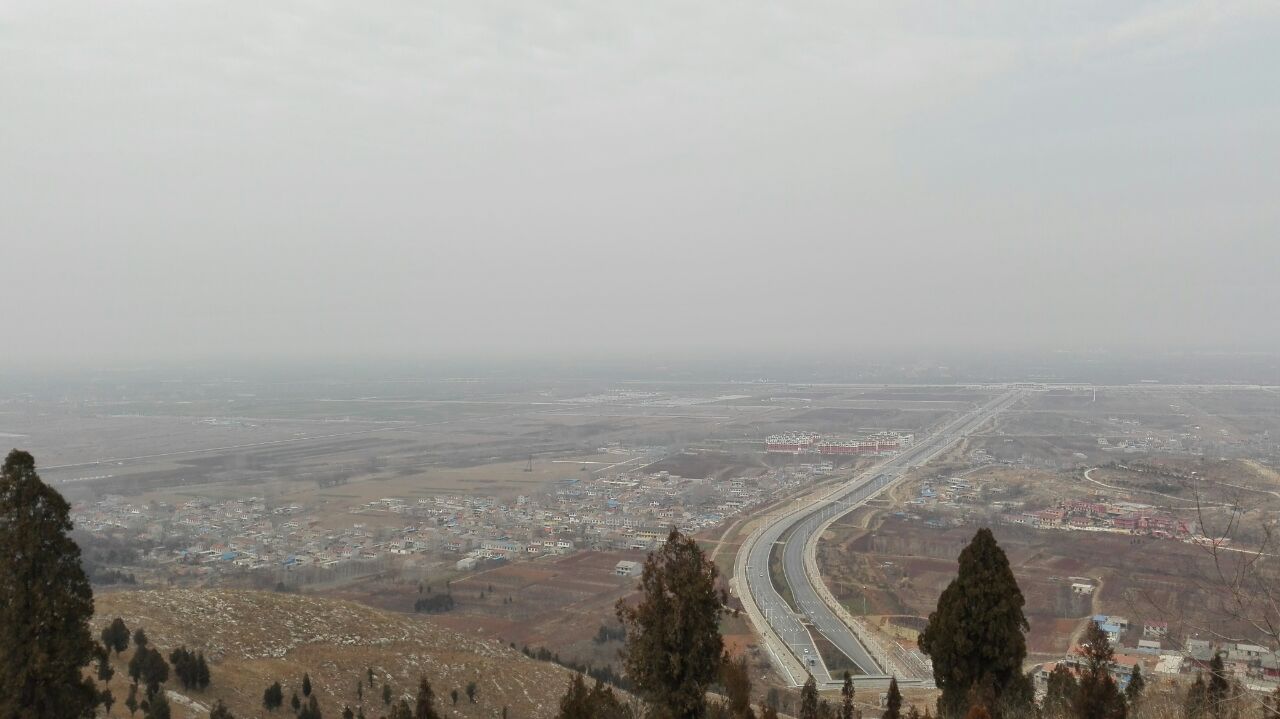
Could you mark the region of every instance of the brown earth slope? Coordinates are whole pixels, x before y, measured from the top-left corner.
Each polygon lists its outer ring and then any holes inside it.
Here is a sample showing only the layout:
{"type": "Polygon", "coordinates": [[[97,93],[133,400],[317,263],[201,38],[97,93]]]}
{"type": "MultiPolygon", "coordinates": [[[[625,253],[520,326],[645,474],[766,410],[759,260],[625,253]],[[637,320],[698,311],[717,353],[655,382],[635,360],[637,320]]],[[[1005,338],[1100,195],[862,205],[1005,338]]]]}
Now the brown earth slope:
{"type": "MultiPolygon", "coordinates": [[[[389,682],[395,698],[414,694],[420,676],[426,675],[437,695],[437,708],[447,717],[496,717],[507,706],[511,717],[552,717],[570,676],[567,671],[550,664],[536,661],[491,640],[476,639],[436,626],[429,618],[385,612],[352,602],[287,594],[241,590],[162,590],[115,592],[98,595],[93,629],[95,636],[114,616],[122,617],[131,630],[144,627],[152,645],[166,655],[177,646],[204,651],[211,664],[212,684],[205,691],[185,690],[172,674],[168,685],[176,719],[207,716],[207,708],[220,697],[238,717],[272,716],[261,708],[262,691],[274,680],[284,685],[286,706],[273,715],[287,715],[289,696],[300,689],[303,672],[308,672],[325,716],[339,716],[344,704],[357,708],[356,684],[365,679],[363,709],[369,718],[387,713],[381,699],[382,685],[389,682]],[[477,683],[476,703],[468,703],[464,689],[471,680],[477,683]],[[449,698],[450,689],[457,689],[461,698],[455,708],[449,698]],[[368,688],[366,669],[374,669],[374,687],[368,688]]],[[[111,716],[128,717],[123,701],[128,692],[127,663],[133,652],[132,647],[114,662],[117,673],[109,685],[117,700],[111,716]]]]}

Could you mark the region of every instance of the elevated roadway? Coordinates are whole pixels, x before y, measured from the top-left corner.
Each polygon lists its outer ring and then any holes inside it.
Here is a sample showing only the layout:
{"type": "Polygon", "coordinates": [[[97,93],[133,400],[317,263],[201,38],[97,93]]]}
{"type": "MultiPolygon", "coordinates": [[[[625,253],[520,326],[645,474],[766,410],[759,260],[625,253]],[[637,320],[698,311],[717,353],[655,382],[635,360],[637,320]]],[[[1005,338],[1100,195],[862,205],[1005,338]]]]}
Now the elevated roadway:
{"type": "Polygon", "coordinates": [[[818,651],[811,631],[822,635],[845,654],[860,670],[859,683],[884,683],[890,674],[908,678],[913,674],[874,642],[858,635],[865,631],[837,604],[817,574],[814,553],[817,538],[827,525],[899,481],[907,470],[928,461],[975,430],[1017,400],[1021,393],[1014,389],[947,423],[941,429],[818,498],[805,500],[772,516],[745,541],[736,561],[734,585],[777,668],[795,684],[801,684],[811,673],[819,685],[837,685],[840,679],[832,675],[818,651]],[[772,580],[769,568],[770,554],[779,544],[786,587],[793,601],[789,603],[772,580]]]}

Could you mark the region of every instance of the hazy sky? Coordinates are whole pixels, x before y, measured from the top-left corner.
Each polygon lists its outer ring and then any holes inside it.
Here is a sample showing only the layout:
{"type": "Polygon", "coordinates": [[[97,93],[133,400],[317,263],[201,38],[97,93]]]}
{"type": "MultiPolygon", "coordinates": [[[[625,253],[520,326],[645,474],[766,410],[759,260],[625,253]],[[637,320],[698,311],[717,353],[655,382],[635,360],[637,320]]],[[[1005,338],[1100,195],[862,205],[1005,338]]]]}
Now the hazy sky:
{"type": "Polygon", "coordinates": [[[461,354],[820,350],[910,346],[1085,347],[1104,345],[1280,347],[1280,3],[1274,2],[718,2],[79,2],[0,0],[0,288],[5,360],[461,354]]]}

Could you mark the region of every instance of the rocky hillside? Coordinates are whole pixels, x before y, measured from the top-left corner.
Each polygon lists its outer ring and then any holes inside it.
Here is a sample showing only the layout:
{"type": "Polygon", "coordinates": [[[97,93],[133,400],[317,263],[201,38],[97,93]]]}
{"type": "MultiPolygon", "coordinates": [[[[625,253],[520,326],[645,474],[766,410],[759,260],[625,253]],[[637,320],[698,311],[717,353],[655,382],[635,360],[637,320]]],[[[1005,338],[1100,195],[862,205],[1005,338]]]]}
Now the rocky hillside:
{"type": "MultiPolygon", "coordinates": [[[[273,715],[289,716],[288,699],[300,687],[303,673],[308,671],[325,717],[339,717],[344,704],[357,709],[357,682],[364,681],[364,712],[371,719],[385,713],[381,686],[389,682],[395,698],[414,694],[420,676],[425,675],[437,693],[437,708],[447,717],[501,717],[505,706],[511,719],[553,716],[569,678],[568,672],[556,666],[527,659],[517,651],[489,640],[474,639],[433,625],[429,618],[387,613],[355,603],[287,594],[233,590],[159,590],[103,593],[96,598],[95,636],[113,617],[122,617],[131,631],[140,626],[166,657],[178,645],[204,652],[211,665],[212,685],[204,691],[184,690],[174,676],[167,685],[175,710],[174,719],[207,717],[207,708],[220,697],[238,717],[273,716],[261,708],[262,691],[274,680],[284,685],[286,706],[273,715]],[[473,680],[477,686],[475,703],[468,702],[464,689],[473,680]],[[374,688],[367,683],[367,668],[374,669],[374,688]],[[460,699],[455,707],[448,694],[457,688],[460,699]]],[[[132,647],[114,661],[117,672],[110,685],[117,701],[111,716],[130,716],[122,704],[129,688],[126,667],[132,647]]]]}

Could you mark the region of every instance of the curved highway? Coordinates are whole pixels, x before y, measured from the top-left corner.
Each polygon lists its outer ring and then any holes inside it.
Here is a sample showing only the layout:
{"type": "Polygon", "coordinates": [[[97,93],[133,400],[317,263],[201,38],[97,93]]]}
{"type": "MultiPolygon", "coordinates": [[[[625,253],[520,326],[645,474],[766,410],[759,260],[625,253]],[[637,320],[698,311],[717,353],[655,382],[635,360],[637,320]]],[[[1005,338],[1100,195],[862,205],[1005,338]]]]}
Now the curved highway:
{"type": "MultiPolygon", "coordinates": [[[[903,673],[892,667],[882,667],[859,640],[852,629],[840,619],[821,597],[805,570],[805,553],[815,535],[833,519],[851,510],[900,479],[904,471],[930,460],[957,440],[972,432],[1015,401],[1020,394],[1015,391],[1006,393],[978,408],[951,421],[940,430],[800,509],[770,519],[747,541],[745,565],[746,581],[740,584],[749,593],[766,625],[756,627],[761,634],[772,633],[820,685],[836,683],[819,654],[809,630],[820,633],[849,657],[870,678],[903,673]],[[770,553],[777,543],[782,543],[782,561],[786,584],[795,603],[789,606],[772,582],[769,572],[770,553]]],[[[794,674],[783,665],[784,673],[794,674]]],[[[796,684],[803,679],[792,676],[796,684]]]]}

